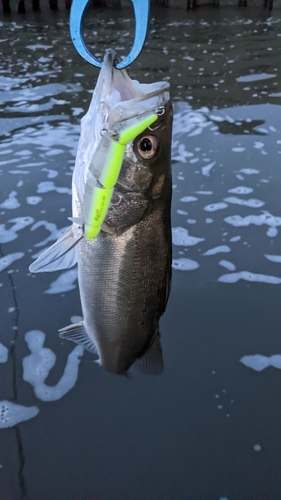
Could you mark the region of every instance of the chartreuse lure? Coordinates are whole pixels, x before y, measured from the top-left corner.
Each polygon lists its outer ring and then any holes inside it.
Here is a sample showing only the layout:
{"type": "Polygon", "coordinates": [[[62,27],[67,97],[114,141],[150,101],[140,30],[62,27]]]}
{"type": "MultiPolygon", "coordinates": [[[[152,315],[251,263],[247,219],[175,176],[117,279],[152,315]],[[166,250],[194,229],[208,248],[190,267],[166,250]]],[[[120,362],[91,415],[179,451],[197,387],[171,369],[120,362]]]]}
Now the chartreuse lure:
{"type": "Polygon", "coordinates": [[[84,231],[86,240],[91,240],[99,234],[103,222],[105,218],[112,198],[114,187],[118,179],[122,165],[124,155],[127,144],[133,140],[147,128],[157,120],[158,115],[154,113],[146,113],[144,118],[140,120],[139,116],[122,123],[118,132],[113,131],[111,132],[106,131],[103,135],[92,160],[89,171],[92,174],[86,183],[83,207],[84,231]],[[125,128],[121,127],[124,123],[128,124],[125,128]]]}

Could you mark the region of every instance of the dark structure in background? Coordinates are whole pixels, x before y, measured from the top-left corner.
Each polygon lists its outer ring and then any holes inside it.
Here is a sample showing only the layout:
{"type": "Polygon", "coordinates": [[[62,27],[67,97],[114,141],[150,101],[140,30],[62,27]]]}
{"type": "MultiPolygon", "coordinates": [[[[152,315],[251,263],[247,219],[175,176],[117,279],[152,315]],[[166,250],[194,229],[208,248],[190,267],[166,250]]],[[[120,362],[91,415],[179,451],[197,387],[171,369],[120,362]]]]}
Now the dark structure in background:
{"type": "MultiPolygon", "coordinates": [[[[27,2],[31,2],[32,10],[35,12],[40,12],[40,0],[22,0],[17,0],[16,5],[16,11],[22,14],[26,13],[26,6],[27,2]]],[[[121,8],[121,0],[92,0],[92,6],[95,8],[121,8]]],[[[47,0],[48,1],[50,9],[54,11],[59,10],[59,2],[60,6],[64,4],[66,9],[70,9],[72,0],[47,0]]],[[[183,7],[184,5],[187,10],[194,9],[198,7],[197,0],[182,0],[183,7]]],[[[167,0],[151,0],[151,5],[154,5],[164,7],[170,7],[168,6],[174,2],[167,0]]],[[[7,14],[11,12],[10,0],[2,0],[3,12],[7,14]]],[[[273,7],[273,0],[263,0],[263,7],[271,11],[273,7]]],[[[238,6],[247,6],[247,0],[238,0],[238,6]]],[[[219,0],[210,0],[211,4],[217,7],[221,4],[219,0]]],[[[46,0],[41,0],[45,2],[46,0]]]]}
{"type": "MultiPolygon", "coordinates": [[[[25,0],[18,0],[17,4],[16,9],[18,13],[26,13],[26,4],[25,0]]],[[[2,0],[3,10],[4,13],[10,13],[11,11],[10,0],[2,0]]],[[[31,0],[31,4],[33,12],[39,12],[40,10],[40,0],[31,0]]],[[[49,6],[51,10],[58,10],[58,0],[49,0],[49,6]]],[[[66,9],[70,9],[71,4],[71,0],[65,0],[65,7],[66,9]]],[[[105,5],[105,1],[101,2],[96,2],[99,3],[104,3],[105,5]]]]}

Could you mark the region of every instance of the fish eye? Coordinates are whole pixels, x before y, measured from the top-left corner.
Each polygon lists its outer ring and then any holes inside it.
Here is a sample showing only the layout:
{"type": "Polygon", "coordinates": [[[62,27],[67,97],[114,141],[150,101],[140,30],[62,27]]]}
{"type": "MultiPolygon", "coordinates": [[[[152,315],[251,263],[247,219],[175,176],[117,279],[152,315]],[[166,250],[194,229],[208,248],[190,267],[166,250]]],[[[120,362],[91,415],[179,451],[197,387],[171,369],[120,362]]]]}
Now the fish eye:
{"type": "Polygon", "coordinates": [[[150,135],[147,135],[138,140],[137,145],[137,151],[140,156],[144,159],[149,159],[155,156],[158,151],[159,147],[159,143],[158,139],[154,136],[150,135]]]}

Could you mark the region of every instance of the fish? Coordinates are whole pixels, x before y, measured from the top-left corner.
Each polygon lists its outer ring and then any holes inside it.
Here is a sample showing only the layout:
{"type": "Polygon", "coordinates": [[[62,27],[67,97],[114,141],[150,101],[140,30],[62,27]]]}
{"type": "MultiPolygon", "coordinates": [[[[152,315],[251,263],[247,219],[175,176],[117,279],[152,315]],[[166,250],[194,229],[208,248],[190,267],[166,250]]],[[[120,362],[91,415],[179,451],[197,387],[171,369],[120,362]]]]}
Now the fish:
{"type": "Polygon", "coordinates": [[[29,267],[30,272],[48,272],[67,269],[78,263],[78,283],[83,317],[83,321],[68,326],[59,330],[60,337],[77,343],[98,357],[98,363],[106,370],[116,375],[127,375],[129,369],[135,364],[143,374],[160,375],[164,368],[159,326],[159,320],[165,311],[170,293],[172,244],[171,237],[171,207],[172,185],[171,162],[171,141],[173,112],[168,82],[164,81],[145,84],[131,79],[126,70],[118,70],[113,66],[117,56],[113,50],[107,49],[88,110],[81,120],[81,129],[72,181],[72,225],[53,245],[42,253],[29,267]],[[138,122],[146,113],[157,113],[156,121],[126,145],[119,175],[113,190],[107,213],[95,238],[89,240],[85,236],[85,190],[93,177],[96,156],[103,133],[121,130],[129,119],[138,122]]]}

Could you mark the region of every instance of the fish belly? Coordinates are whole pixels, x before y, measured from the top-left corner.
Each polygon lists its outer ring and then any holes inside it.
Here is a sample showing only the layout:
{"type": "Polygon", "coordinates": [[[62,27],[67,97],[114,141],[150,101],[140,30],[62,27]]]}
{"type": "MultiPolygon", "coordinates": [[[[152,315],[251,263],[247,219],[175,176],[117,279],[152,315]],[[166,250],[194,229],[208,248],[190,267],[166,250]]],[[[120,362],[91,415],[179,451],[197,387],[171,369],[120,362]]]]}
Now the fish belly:
{"type": "Polygon", "coordinates": [[[142,356],[158,330],[158,322],[160,317],[164,312],[169,292],[171,273],[171,245],[170,200],[167,204],[161,203],[154,206],[142,220],[118,236],[102,233],[97,238],[90,242],[83,239],[79,244],[78,273],[80,292],[85,328],[89,336],[96,346],[102,365],[107,369],[116,373],[124,373],[138,357],[142,356]]]}

